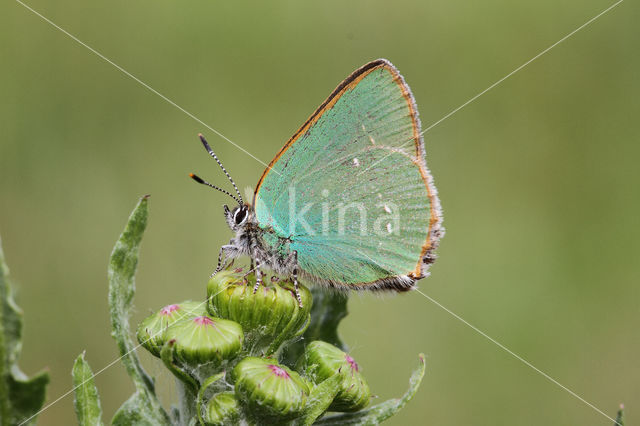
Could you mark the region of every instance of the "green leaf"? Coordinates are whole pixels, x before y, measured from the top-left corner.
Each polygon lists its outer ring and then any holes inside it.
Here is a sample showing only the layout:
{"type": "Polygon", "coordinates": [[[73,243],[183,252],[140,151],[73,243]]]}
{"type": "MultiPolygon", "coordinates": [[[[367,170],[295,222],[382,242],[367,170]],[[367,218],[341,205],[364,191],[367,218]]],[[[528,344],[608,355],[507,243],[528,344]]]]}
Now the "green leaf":
{"type": "Polygon", "coordinates": [[[22,312],[13,299],[12,291],[8,281],[8,269],[6,265],[0,241],[0,425],[34,424],[36,416],[43,406],[46,395],[46,387],[49,382],[48,372],[41,372],[30,379],[20,370],[17,364],[21,348],[22,320],[22,312]]]}
{"type": "Polygon", "coordinates": [[[347,307],[348,297],[344,294],[332,291],[327,291],[317,286],[312,286],[311,291],[313,303],[310,314],[311,318],[310,323],[303,335],[303,339],[296,342],[287,347],[284,356],[284,363],[291,366],[295,364],[304,351],[304,345],[315,340],[321,340],[332,344],[345,351],[348,349],[339,337],[337,329],[340,322],[348,314],[347,307]]]}
{"type": "Polygon", "coordinates": [[[19,370],[17,366],[13,366],[11,375],[8,378],[8,382],[10,393],[11,415],[8,422],[2,424],[21,424],[28,425],[35,424],[37,415],[42,409],[46,396],[46,387],[50,380],[48,372],[44,371],[37,374],[29,379],[19,370]]]}
{"type": "MultiPolygon", "coordinates": [[[[165,418],[145,392],[138,390],[120,407],[113,417],[112,422],[112,426],[132,426],[130,425],[143,426],[171,425],[171,423],[168,417],[165,418]]],[[[163,413],[165,411],[160,407],[163,413]]]]}
{"type": "Polygon", "coordinates": [[[88,363],[85,359],[85,354],[83,353],[77,357],[72,370],[72,375],[75,395],[74,404],[79,426],[92,425],[104,425],[101,419],[102,413],[98,392],[93,377],[93,373],[88,363]]]}
{"type": "Polygon", "coordinates": [[[624,426],[624,418],[623,420],[624,414],[624,407],[621,403],[619,410],[618,409],[616,420],[614,426],[624,426]]]}
{"type": "Polygon", "coordinates": [[[423,378],[425,371],[425,365],[424,354],[419,355],[420,365],[413,373],[410,379],[410,387],[403,397],[398,399],[392,399],[355,413],[342,414],[330,416],[319,420],[314,424],[321,425],[375,425],[380,423],[394,415],[408,403],[414,396],[423,378]]]}
{"type": "Polygon", "coordinates": [[[148,196],[144,196],[139,202],[131,214],[127,224],[112,252],[108,269],[109,287],[109,301],[112,331],[112,335],[116,340],[123,363],[136,388],[135,394],[122,405],[113,418],[113,424],[146,424],[167,425],[171,424],[169,417],[155,395],[154,380],[145,372],[135,351],[138,347],[130,336],[129,321],[129,315],[135,290],[135,275],[137,267],[140,243],[147,224],[148,214],[148,196]]]}
{"type": "Polygon", "coordinates": [[[198,419],[201,424],[206,424],[205,420],[203,417],[202,408],[205,401],[205,396],[210,387],[211,387],[217,382],[225,376],[225,373],[219,373],[206,379],[202,384],[197,394],[196,405],[196,411],[198,419]]]}
{"type": "Polygon", "coordinates": [[[300,419],[296,420],[295,425],[308,426],[313,424],[315,420],[321,416],[328,408],[341,388],[342,377],[338,373],[325,380],[311,390],[308,401],[307,406],[303,415],[300,419]]]}

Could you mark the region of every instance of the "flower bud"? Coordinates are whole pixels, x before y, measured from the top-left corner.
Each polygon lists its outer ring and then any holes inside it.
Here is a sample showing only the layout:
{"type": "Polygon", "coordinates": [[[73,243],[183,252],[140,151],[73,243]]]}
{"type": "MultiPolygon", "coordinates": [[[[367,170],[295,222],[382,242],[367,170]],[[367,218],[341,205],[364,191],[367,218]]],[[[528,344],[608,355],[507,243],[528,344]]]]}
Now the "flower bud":
{"type": "Polygon", "coordinates": [[[235,322],[202,315],[187,320],[174,323],[166,332],[166,341],[175,340],[175,357],[180,361],[188,365],[211,364],[215,366],[221,365],[223,361],[231,359],[236,356],[242,347],[243,339],[242,327],[235,322]]]}
{"type": "Polygon", "coordinates": [[[275,360],[252,357],[248,357],[237,364],[232,373],[235,386],[235,390],[238,400],[246,404],[249,412],[262,424],[294,419],[302,414],[309,394],[309,387],[299,374],[284,366],[278,364],[275,360]]]}
{"type": "Polygon", "coordinates": [[[166,341],[165,334],[168,327],[177,321],[189,319],[204,314],[206,309],[202,302],[197,302],[187,301],[179,304],[172,304],[166,306],[154,314],[144,319],[139,326],[137,332],[137,338],[140,344],[158,358],[160,355],[160,351],[166,341]]]}
{"type": "Polygon", "coordinates": [[[303,286],[299,287],[302,304],[302,309],[298,304],[292,283],[288,281],[283,281],[276,283],[266,280],[254,295],[253,290],[255,279],[255,275],[249,275],[246,280],[240,269],[235,271],[222,271],[210,280],[208,286],[208,303],[207,307],[211,315],[235,321],[241,324],[244,330],[248,333],[246,339],[253,353],[266,350],[267,355],[275,352],[282,343],[302,333],[309,323],[312,300],[309,290],[303,286]]]}
{"type": "Polygon", "coordinates": [[[210,400],[209,400],[204,408],[203,419],[206,426],[222,426],[236,423],[239,419],[239,409],[237,400],[233,392],[223,392],[216,395],[210,400]]]}
{"type": "Polygon", "coordinates": [[[312,341],[305,349],[304,355],[299,359],[297,367],[299,371],[305,370],[305,376],[316,384],[320,383],[337,373],[342,375],[341,388],[329,408],[330,411],[349,412],[360,410],[368,405],[370,401],[370,389],[360,372],[358,365],[352,357],[338,348],[328,343],[321,341],[312,341]]]}

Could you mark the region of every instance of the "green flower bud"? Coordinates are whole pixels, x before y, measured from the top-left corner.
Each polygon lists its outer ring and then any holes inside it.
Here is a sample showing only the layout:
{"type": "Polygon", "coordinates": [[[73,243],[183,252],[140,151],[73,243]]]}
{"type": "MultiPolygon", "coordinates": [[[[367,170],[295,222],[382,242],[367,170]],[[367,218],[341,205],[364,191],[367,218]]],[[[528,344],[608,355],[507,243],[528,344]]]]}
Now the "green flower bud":
{"type": "Polygon", "coordinates": [[[237,398],[247,405],[248,412],[262,424],[294,419],[302,414],[306,404],[310,389],[304,379],[297,373],[284,366],[278,364],[275,360],[252,357],[248,357],[237,364],[232,373],[237,398]]]}
{"type": "Polygon", "coordinates": [[[209,400],[204,408],[203,419],[206,426],[221,426],[238,423],[239,419],[239,408],[237,400],[233,392],[223,392],[216,395],[210,400],[209,400]]]}
{"type": "Polygon", "coordinates": [[[303,333],[309,323],[312,300],[310,291],[304,286],[299,287],[303,307],[300,308],[295,295],[295,290],[292,283],[288,281],[276,283],[267,280],[254,295],[255,275],[249,275],[246,280],[241,270],[234,271],[222,271],[210,280],[208,286],[208,309],[211,314],[218,317],[232,320],[240,323],[247,334],[246,338],[252,353],[266,352],[266,354],[273,354],[282,343],[303,333]]]}
{"type": "Polygon", "coordinates": [[[340,390],[329,407],[330,411],[348,412],[359,411],[368,405],[370,401],[370,388],[360,372],[358,365],[352,357],[338,348],[328,343],[321,341],[312,341],[305,349],[304,355],[299,359],[297,367],[299,371],[304,370],[307,377],[317,385],[337,373],[343,377],[340,390]]]}
{"type": "Polygon", "coordinates": [[[221,365],[225,361],[233,358],[240,352],[243,342],[243,336],[242,327],[236,322],[211,317],[205,315],[195,317],[185,321],[176,322],[166,332],[167,341],[175,340],[175,355],[176,359],[187,365],[193,366],[201,364],[209,364],[216,367],[221,365]]]}
{"type": "Polygon", "coordinates": [[[202,302],[197,302],[187,301],[179,304],[175,304],[167,305],[156,313],[143,320],[139,326],[137,332],[137,338],[140,344],[158,358],[162,347],[167,340],[165,334],[168,327],[178,321],[184,321],[204,314],[206,309],[202,302]]]}

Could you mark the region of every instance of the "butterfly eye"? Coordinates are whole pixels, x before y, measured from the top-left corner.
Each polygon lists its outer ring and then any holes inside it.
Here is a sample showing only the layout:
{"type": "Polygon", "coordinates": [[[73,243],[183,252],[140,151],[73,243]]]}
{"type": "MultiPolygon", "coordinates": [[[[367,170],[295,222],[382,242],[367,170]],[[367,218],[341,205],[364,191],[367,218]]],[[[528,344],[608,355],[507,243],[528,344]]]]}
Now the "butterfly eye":
{"type": "Polygon", "coordinates": [[[247,215],[247,210],[244,208],[241,208],[237,209],[234,215],[234,220],[236,224],[241,224],[245,219],[247,215]]]}

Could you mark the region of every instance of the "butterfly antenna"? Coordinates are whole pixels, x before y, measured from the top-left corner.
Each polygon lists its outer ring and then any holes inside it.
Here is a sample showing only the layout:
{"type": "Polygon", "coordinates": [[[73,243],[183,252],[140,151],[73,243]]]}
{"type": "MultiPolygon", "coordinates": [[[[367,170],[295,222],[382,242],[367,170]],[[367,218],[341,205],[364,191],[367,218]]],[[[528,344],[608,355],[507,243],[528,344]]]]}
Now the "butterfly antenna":
{"type": "Polygon", "coordinates": [[[198,183],[208,186],[225,194],[231,197],[232,198],[241,205],[242,205],[242,201],[243,200],[239,199],[229,192],[223,189],[209,183],[198,176],[192,173],[190,173],[190,177],[198,183]]]}
{"type": "Polygon", "coordinates": [[[233,180],[230,175],[220,161],[202,134],[199,134],[199,137],[203,145],[209,154],[213,157],[220,167],[229,180],[232,184],[238,196],[240,205],[244,204],[241,194],[238,188],[233,180]]]}

